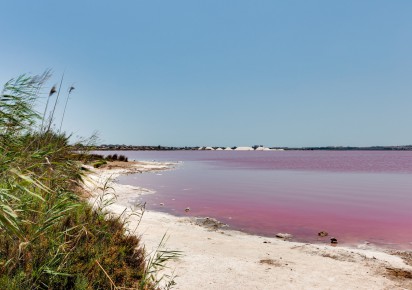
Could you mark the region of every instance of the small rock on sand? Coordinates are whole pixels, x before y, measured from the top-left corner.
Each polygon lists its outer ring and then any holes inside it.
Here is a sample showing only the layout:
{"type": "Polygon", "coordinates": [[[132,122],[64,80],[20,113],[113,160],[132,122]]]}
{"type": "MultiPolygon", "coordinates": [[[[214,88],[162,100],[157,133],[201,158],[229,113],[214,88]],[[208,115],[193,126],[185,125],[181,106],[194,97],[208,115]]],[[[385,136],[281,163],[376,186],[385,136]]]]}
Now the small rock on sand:
{"type": "Polygon", "coordinates": [[[293,236],[291,234],[285,233],[277,233],[276,236],[278,238],[287,239],[291,239],[293,236]]]}
{"type": "Polygon", "coordinates": [[[228,227],[228,225],[221,222],[213,218],[205,217],[207,218],[196,218],[195,221],[196,224],[207,228],[210,229],[215,230],[228,227]]]}

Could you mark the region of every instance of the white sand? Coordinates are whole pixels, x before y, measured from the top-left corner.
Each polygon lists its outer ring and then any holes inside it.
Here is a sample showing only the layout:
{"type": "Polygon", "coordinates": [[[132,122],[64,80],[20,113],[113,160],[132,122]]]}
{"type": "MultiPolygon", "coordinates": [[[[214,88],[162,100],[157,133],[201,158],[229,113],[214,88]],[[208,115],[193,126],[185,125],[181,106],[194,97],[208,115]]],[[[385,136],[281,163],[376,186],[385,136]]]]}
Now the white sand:
{"type": "MultiPolygon", "coordinates": [[[[168,237],[166,249],[183,251],[182,257],[168,264],[170,268],[163,273],[173,273],[177,275],[175,289],[318,289],[412,289],[411,279],[392,278],[386,268],[402,269],[411,271],[412,267],[405,264],[401,258],[378,250],[367,250],[290,242],[277,239],[250,235],[234,231],[212,231],[194,224],[191,218],[181,218],[158,212],[146,211],[137,230],[149,252],[155,249],[166,232],[168,237]]],[[[91,190],[110,176],[114,177],[131,171],[140,172],[164,169],[172,165],[152,162],[144,162],[131,169],[100,169],[91,174],[86,186],[91,190]]],[[[151,192],[147,189],[111,183],[119,197],[116,203],[109,207],[110,211],[120,215],[125,209],[128,201],[134,196],[151,192]]],[[[127,225],[131,229],[136,228],[138,218],[132,217],[127,225]]]]}

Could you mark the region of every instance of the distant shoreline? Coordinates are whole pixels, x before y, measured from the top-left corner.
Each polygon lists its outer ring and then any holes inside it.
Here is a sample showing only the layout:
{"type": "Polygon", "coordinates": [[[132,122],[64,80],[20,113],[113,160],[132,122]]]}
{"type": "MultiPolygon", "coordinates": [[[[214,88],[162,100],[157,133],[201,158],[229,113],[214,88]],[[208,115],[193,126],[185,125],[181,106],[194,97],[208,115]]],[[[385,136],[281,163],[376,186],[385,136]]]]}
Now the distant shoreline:
{"type": "MultiPolygon", "coordinates": [[[[294,147],[268,147],[269,149],[277,151],[293,151],[291,150],[300,151],[412,151],[412,145],[402,145],[400,146],[377,146],[363,147],[341,146],[333,146],[311,147],[300,147],[302,148],[294,147]]],[[[140,146],[132,145],[100,145],[91,147],[92,150],[107,151],[191,151],[195,150],[208,151],[207,149],[200,149],[205,147],[197,146],[186,146],[182,147],[168,146],[154,146],[138,145],[140,146]]],[[[223,146],[212,146],[211,148],[215,149],[220,148],[227,148],[223,146]]],[[[233,148],[237,148],[235,145],[232,149],[233,148]]]]}

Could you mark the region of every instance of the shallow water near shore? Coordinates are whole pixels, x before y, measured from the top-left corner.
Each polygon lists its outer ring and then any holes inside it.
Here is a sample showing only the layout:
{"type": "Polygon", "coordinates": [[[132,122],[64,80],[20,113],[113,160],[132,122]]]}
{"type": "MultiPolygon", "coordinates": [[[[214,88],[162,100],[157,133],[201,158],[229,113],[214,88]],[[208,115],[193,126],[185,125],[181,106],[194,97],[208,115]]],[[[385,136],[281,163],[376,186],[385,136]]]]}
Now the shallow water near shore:
{"type": "MultiPolygon", "coordinates": [[[[360,151],[273,151],[265,152],[179,151],[122,151],[130,160],[180,161],[175,170],[122,176],[118,178],[119,183],[140,186],[155,190],[155,194],[142,196],[138,201],[147,203],[147,208],[180,216],[210,216],[230,225],[230,228],[264,236],[273,236],[280,231],[292,234],[297,241],[328,243],[331,236],[336,237],[340,244],[355,245],[367,243],[386,248],[412,249],[412,152],[360,151]],[[318,238],[319,231],[327,231],[330,235],[325,238],[318,238]],[[190,212],[184,212],[189,206],[190,212]]],[[[98,152],[105,155],[113,152],[98,152]]],[[[131,202],[137,201],[131,197],[131,202]]]]}

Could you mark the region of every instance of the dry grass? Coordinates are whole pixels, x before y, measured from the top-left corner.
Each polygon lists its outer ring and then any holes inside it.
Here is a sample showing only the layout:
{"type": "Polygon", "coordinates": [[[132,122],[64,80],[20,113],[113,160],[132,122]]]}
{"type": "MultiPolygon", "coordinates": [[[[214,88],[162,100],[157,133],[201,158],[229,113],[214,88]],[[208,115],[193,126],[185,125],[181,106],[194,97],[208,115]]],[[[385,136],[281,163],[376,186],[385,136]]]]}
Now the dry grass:
{"type": "Polygon", "coordinates": [[[263,259],[259,261],[260,264],[264,264],[273,266],[277,267],[281,267],[283,265],[280,262],[272,259],[267,258],[269,259],[263,259]]]}
{"type": "Polygon", "coordinates": [[[386,270],[388,275],[391,277],[405,279],[412,279],[412,271],[397,268],[393,268],[387,267],[386,270]]]}
{"type": "Polygon", "coordinates": [[[412,266],[412,252],[410,251],[394,251],[390,254],[395,255],[396,255],[402,258],[405,263],[410,266],[412,266]]]}

